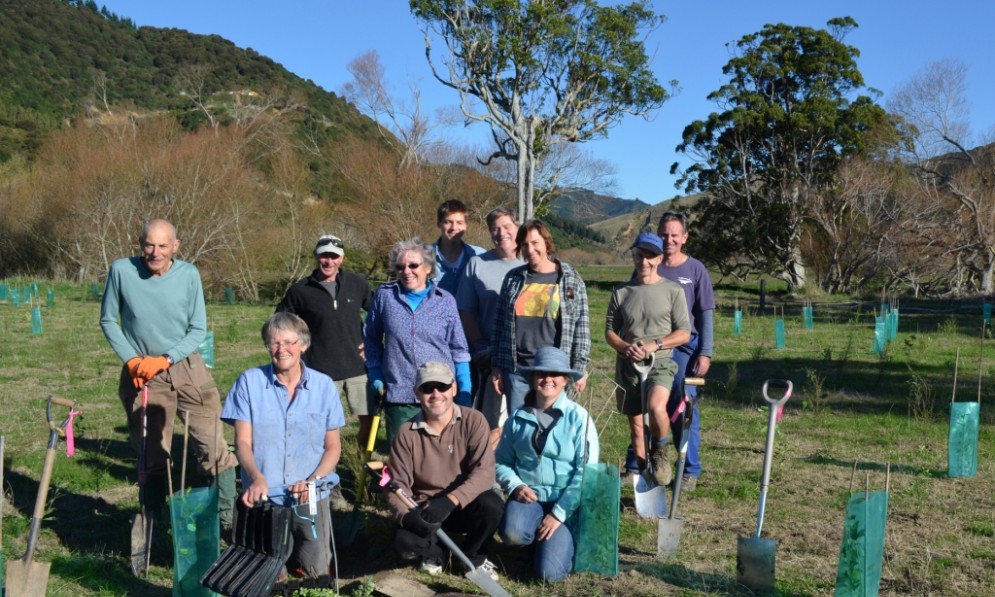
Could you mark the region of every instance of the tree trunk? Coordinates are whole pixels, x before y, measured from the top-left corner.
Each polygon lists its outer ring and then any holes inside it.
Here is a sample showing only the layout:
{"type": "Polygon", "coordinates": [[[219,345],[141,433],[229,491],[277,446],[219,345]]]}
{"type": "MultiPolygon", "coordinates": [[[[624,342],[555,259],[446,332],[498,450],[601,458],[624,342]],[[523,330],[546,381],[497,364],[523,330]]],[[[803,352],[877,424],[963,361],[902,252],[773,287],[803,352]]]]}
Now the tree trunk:
{"type": "Polygon", "coordinates": [[[805,286],[806,278],[806,273],[804,264],[800,250],[797,246],[792,249],[790,258],[781,277],[788,283],[790,292],[794,292],[801,289],[805,286]]]}

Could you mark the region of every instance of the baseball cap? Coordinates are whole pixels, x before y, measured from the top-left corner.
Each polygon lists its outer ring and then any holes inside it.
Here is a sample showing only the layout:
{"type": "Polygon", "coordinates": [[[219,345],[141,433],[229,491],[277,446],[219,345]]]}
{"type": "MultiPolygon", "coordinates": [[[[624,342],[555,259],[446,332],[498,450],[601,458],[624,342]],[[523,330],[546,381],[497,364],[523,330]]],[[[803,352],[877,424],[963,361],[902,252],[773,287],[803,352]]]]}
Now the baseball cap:
{"type": "Polygon", "coordinates": [[[324,235],[318,239],[314,252],[316,256],[328,253],[331,253],[338,256],[344,256],[344,246],[341,239],[332,235],[324,235]]]}
{"type": "Polygon", "coordinates": [[[661,255],[664,251],[663,243],[660,237],[653,233],[649,232],[644,232],[639,234],[630,249],[638,249],[655,256],[661,255]]]}
{"type": "Polygon", "coordinates": [[[415,387],[421,387],[424,383],[435,382],[445,384],[452,384],[454,380],[453,370],[447,364],[436,361],[429,361],[422,365],[417,371],[415,387]]]}

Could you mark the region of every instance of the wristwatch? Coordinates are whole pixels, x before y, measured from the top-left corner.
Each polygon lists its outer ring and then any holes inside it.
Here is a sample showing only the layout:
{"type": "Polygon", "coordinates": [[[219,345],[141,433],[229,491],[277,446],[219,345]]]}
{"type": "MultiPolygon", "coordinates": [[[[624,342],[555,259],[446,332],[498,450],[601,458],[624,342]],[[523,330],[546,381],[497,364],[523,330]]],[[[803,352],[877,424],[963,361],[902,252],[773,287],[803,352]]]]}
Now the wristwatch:
{"type": "Polygon", "coordinates": [[[174,359],[168,354],[164,354],[163,356],[165,357],[170,366],[172,366],[174,363],[174,359]]]}
{"type": "Polygon", "coordinates": [[[660,350],[664,348],[662,339],[661,338],[657,338],[655,341],[658,348],[658,350],[660,350]]]}

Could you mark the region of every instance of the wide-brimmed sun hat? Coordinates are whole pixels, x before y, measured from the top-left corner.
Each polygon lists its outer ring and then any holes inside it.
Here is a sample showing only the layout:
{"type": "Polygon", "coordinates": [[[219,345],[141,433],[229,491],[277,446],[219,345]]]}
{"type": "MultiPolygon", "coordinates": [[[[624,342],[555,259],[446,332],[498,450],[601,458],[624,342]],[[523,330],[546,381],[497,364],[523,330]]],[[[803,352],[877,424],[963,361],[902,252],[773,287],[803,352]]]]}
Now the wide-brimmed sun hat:
{"type": "Polygon", "coordinates": [[[538,348],[535,356],[533,366],[520,368],[519,371],[527,373],[544,372],[549,372],[562,374],[574,381],[578,381],[584,373],[571,369],[569,358],[565,352],[555,347],[549,346],[538,348]]]}

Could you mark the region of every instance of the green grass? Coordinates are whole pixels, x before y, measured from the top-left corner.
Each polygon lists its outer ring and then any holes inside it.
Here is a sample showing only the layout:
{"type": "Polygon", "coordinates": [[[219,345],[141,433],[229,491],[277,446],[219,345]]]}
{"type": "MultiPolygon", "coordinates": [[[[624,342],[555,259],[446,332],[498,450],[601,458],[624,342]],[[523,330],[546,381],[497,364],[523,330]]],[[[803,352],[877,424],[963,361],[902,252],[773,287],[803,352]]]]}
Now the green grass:
{"type": "MultiPolygon", "coordinates": [[[[767,305],[785,306],[786,348],[775,350],[773,308],[758,316],[755,286],[720,286],[716,326],[717,354],[702,401],[704,473],[696,491],[682,495],[680,510],[685,531],[677,557],[655,561],[656,522],[638,518],[631,507],[631,484],[624,484],[620,544],[622,575],[612,580],[581,574],[556,587],[528,580],[528,563],[519,552],[498,547],[494,553],[506,573],[502,581],[515,595],[748,595],[736,582],[736,537],[754,532],[767,415],[759,389],[766,378],[789,378],[796,388],[778,427],[763,535],[778,542],[777,577],[781,595],[824,595],[832,591],[842,533],[843,508],[850,490],[883,489],[890,466],[890,499],[881,594],[889,595],[986,595],[995,581],[992,545],[995,511],[991,490],[993,446],[992,377],[995,352],[987,341],[981,373],[982,422],[978,476],[954,479],[946,477],[947,405],[952,396],[955,353],[960,348],[957,400],[978,399],[981,302],[902,301],[899,333],[883,358],[873,354],[873,319],[879,301],[861,303],[835,297],[814,297],[815,330],[803,329],[800,302],[788,301],[779,285],[768,283],[767,305]],[[733,308],[737,302],[744,309],[743,335],[732,335],[733,308]]],[[[31,334],[30,307],[0,303],[0,333],[5,340],[0,363],[0,431],[5,437],[3,555],[9,560],[22,554],[47,441],[45,399],[50,393],[77,400],[85,414],[76,426],[77,455],[68,460],[60,443],[37,554],[39,560],[52,562],[49,595],[167,595],[172,581],[168,547],[156,548],[149,579],[132,579],[127,570],[128,523],[137,506],[135,455],[128,443],[116,387],[120,365],[98,329],[99,306],[86,287],[57,284],[55,307],[42,306],[44,334],[31,334]]],[[[612,285],[628,277],[626,268],[590,268],[581,271],[588,282],[593,340],[590,391],[582,398],[597,418],[604,461],[621,462],[628,442],[626,424],[611,402],[613,355],[603,340],[603,323],[612,285]]],[[[267,360],[258,332],[273,306],[210,303],[207,310],[216,341],[216,380],[224,393],[242,370],[267,360]]],[[[353,546],[340,549],[346,594],[363,587],[361,580],[397,564],[389,546],[390,524],[381,508],[371,507],[365,511],[366,529],[353,546]]],[[[441,593],[474,590],[460,574],[433,578],[411,574],[441,593]]],[[[342,467],[354,467],[360,456],[350,449],[342,467]]],[[[353,425],[345,431],[346,443],[353,442],[353,425]]]]}

